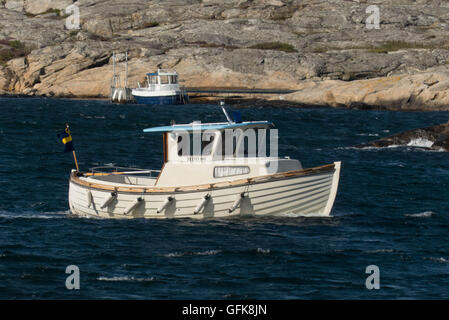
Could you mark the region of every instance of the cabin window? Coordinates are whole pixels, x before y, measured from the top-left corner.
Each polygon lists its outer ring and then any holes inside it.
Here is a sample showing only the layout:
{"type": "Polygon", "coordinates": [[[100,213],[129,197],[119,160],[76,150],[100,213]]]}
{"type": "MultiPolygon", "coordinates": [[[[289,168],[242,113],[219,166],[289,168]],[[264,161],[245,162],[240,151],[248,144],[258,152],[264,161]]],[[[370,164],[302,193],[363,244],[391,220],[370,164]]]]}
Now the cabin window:
{"type": "Polygon", "coordinates": [[[219,166],[214,168],[214,177],[217,178],[232,176],[248,174],[250,172],[250,168],[247,166],[219,166]]]}
{"type": "Polygon", "coordinates": [[[223,156],[223,158],[244,157],[257,157],[258,154],[259,144],[258,140],[262,142],[265,137],[251,129],[244,131],[240,129],[226,131],[221,131],[221,145],[217,150],[217,155],[223,156]],[[226,150],[227,147],[230,150],[226,150]]]}
{"type": "Polygon", "coordinates": [[[170,83],[172,84],[176,84],[177,82],[177,76],[175,75],[171,76],[170,77],[170,83]]]}
{"type": "Polygon", "coordinates": [[[234,157],[238,140],[238,136],[230,135],[226,135],[225,131],[222,131],[221,134],[221,141],[220,139],[221,149],[217,148],[219,152],[221,151],[220,155],[224,158],[230,158],[234,157]],[[229,146],[233,146],[231,150],[226,150],[226,145],[229,144],[229,146]],[[231,140],[227,142],[227,139],[231,140]],[[225,152],[228,151],[228,153],[225,152]]]}
{"type": "Polygon", "coordinates": [[[211,154],[214,140],[214,135],[203,136],[201,142],[201,150],[194,150],[193,134],[191,133],[187,135],[183,134],[178,135],[177,142],[178,146],[177,148],[178,152],[178,156],[207,156],[211,154]]]}
{"type": "Polygon", "coordinates": [[[160,84],[167,84],[169,83],[169,79],[167,75],[161,75],[160,78],[160,84]]]}
{"type": "Polygon", "coordinates": [[[157,84],[157,76],[150,76],[150,84],[157,84]]]}
{"type": "Polygon", "coordinates": [[[203,135],[201,150],[202,148],[202,155],[205,156],[211,155],[215,136],[213,135],[205,136],[203,135]]]}

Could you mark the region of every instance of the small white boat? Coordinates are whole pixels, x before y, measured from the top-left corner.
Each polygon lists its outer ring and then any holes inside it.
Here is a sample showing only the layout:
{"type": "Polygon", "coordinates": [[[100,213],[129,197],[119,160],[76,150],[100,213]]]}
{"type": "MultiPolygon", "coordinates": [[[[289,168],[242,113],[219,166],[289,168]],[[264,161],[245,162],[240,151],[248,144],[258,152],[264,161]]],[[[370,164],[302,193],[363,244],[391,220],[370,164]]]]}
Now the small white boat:
{"type": "Polygon", "coordinates": [[[143,131],[163,133],[164,164],[161,170],[152,170],[110,167],[101,167],[93,168],[88,172],[79,172],[73,169],[70,177],[69,204],[71,212],[76,215],[115,218],[158,218],[189,217],[193,218],[216,217],[225,217],[239,215],[267,215],[283,213],[329,216],[337,193],[341,162],[336,162],[322,166],[304,169],[299,161],[288,157],[280,158],[271,154],[272,146],[277,140],[273,139],[270,131],[270,156],[266,156],[261,151],[267,130],[273,127],[273,123],[266,121],[232,122],[224,109],[229,122],[200,124],[196,123],[150,128],[143,131]],[[195,152],[195,134],[201,135],[200,152],[195,152]],[[257,130],[258,148],[247,139],[257,130]],[[189,139],[193,139],[193,153],[189,145],[187,155],[183,144],[189,139]],[[231,144],[231,153],[225,151],[230,140],[236,141],[235,147],[231,144]],[[238,131],[240,135],[226,135],[238,131]]]}
{"type": "Polygon", "coordinates": [[[185,104],[189,102],[188,96],[184,89],[179,86],[178,79],[178,74],[175,70],[158,69],[156,73],[147,73],[147,86],[141,88],[140,86],[131,90],[132,95],[138,104],[170,105],[185,104]]]}

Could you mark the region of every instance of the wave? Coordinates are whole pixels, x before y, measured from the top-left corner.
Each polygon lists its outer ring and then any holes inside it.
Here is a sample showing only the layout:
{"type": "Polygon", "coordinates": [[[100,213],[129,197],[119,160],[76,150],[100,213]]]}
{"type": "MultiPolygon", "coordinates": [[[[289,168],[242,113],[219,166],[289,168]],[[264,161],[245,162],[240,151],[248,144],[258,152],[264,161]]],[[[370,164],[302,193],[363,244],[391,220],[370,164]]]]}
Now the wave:
{"type": "Polygon", "coordinates": [[[16,212],[6,211],[0,210],[0,218],[13,219],[45,219],[64,218],[71,214],[69,210],[64,211],[44,212],[26,211],[20,212],[16,212]]]}
{"type": "Polygon", "coordinates": [[[449,260],[442,257],[434,258],[436,257],[432,257],[428,258],[428,259],[435,262],[444,263],[448,263],[449,261],[449,260]]]}
{"type": "Polygon", "coordinates": [[[368,250],[367,253],[392,253],[396,251],[393,249],[377,249],[375,250],[368,250]]]}
{"type": "Polygon", "coordinates": [[[395,144],[383,147],[368,146],[360,147],[353,147],[355,146],[347,147],[337,147],[336,150],[363,150],[367,151],[374,150],[392,149],[401,148],[408,151],[412,151],[433,152],[445,152],[444,148],[432,149],[429,147],[424,146],[429,142],[414,140],[413,140],[407,144],[401,145],[395,144]]]}
{"type": "Polygon", "coordinates": [[[87,119],[92,119],[92,116],[86,115],[82,113],[79,114],[79,115],[84,118],[87,119]]]}
{"type": "Polygon", "coordinates": [[[151,282],[155,280],[155,278],[154,277],[142,278],[138,278],[126,276],[121,276],[105,277],[101,276],[97,278],[97,280],[102,281],[117,282],[121,281],[130,282],[151,282]]]}
{"type": "Polygon", "coordinates": [[[436,214],[437,213],[435,213],[431,211],[425,211],[425,212],[410,214],[405,214],[405,216],[410,217],[430,217],[436,214]]]}
{"type": "Polygon", "coordinates": [[[166,257],[173,257],[192,256],[196,256],[194,255],[200,256],[215,255],[222,252],[222,250],[206,250],[208,251],[194,252],[178,252],[170,253],[163,255],[166,257]]]}
{"type": "Polygon", "coordinates": [[[434,142],[424,138],[414,138],[416,139],[412,139],[407,145],[408,146],[424,148],[430,148],[433,146],[434,142]]]}
{"type": "Polygon", "coordinates": [[[257,248],[257,253],[266,254],[272,253],[271,252],[271,250],[269,249],[257,248]]]}
{"type": "MultiPolygon", "coordinates": [[[[164,255],[165,257],[172,258],[176,257],[193,256],[205,256],[214,255],[218,254],[222,252],[222,250],[206,250],[208,251],[194,252],[176,252],[165,254],[164,255]]],[[[243,252],[249,253],[266,254],[270,254],[272,250],[268,249],[262,248],[259,247],[255,249],[251,249],[248,251],[244,250],[243,252]]]]}
{"type": "Polygon", "coordinates": [[[361,133],[359,134],[355,134],[358,136],[372,136],[377,137],[380,135],[376,133],[361,133]]]}
{"type": "Polygon", "coordinates": [[[350,149],[371,150],[387,149],[396,148],[405,148],[409,147],[413,148],[428,149],[425,151],[445,151],[441,148],[438,150],[427,150],[432,148],[434,142],[425,138],[424,138],[418,137],[420,138],[415,138],[410,140],[407,144],[394,144],[382,147],[370,146],[366,146],[358,148],[356,147],[340,147],[336,149],[350,149]]]}
{"type": "Polygon", "coordinates": [[[381,147],[370,146],[358,147],[351,146],[349,147],[338,147],[335,149],[340,150],[373,150],[390,149],[394,148],[405,147],[402,145],[398,145],[394,144],[389,146],[381,147]]]}
{"type": "Polygon", "coordinates": [[[329,218],[330,216],[325,214],[319,213],[306,213],[308,214],[300,213],[292,213],[287,212],[285,213],[277,213],[270,216],[273,217],[288,217],[292,218],[301,217],[325,217],[329,218]]]}

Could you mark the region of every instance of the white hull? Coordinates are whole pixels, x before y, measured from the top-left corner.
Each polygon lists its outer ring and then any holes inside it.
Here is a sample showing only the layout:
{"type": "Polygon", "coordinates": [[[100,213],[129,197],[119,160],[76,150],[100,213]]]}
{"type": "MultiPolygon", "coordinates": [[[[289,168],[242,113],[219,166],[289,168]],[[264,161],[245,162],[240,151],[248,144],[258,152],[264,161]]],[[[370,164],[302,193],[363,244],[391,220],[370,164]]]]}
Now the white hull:
{"type": "Polygon", "coordinates": [[[132,89],[132,91],[131,92],[133,96],[144,97],[158,97],[173,96],[180,95],[182,91],[178,90],[157,90],[157,91],[145,88],[135,88],[137,89],[132,89]]]}
{"type": "Polygon", "coordinates": [[[69,204],[72,213],[78,215],[111,218],[169,218],[186,217],[193,218],[216,217],[226,217],[240,215],[270,215],[282,213],[291,213],[305,215],[316,215],[329,216],[336,196],[339,181],[340,167],[340,162],[336,162],[332,165],[247,179],[233,181],[211,185],[206,185],[175,188],[160,188],[137,185],[131,185],[127,187],[91,183],[87,177],[77,177],[73,172],[70,180],[69,195],[69,204]],[[115,188],[116,196],[111,198],[109,203],[101,208],[110,197],[115,188]],[[170,197],[171,201],[166,200],[170,197]]]}

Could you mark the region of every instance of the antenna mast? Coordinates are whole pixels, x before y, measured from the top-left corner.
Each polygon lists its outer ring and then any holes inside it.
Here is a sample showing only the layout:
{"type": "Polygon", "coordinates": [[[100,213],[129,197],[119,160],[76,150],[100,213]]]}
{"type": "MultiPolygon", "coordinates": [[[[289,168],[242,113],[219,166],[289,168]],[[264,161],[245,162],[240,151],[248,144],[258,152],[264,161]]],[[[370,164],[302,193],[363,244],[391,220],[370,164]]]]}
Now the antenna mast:
{"type": "Polygon", "coordinates": [[[224,101],[220,101],[220,105],[222,109],[222,110],[226,117],[228,122],[231,124],[233,123],[233,122],[229,116],[226,110],[224,101]]]}

